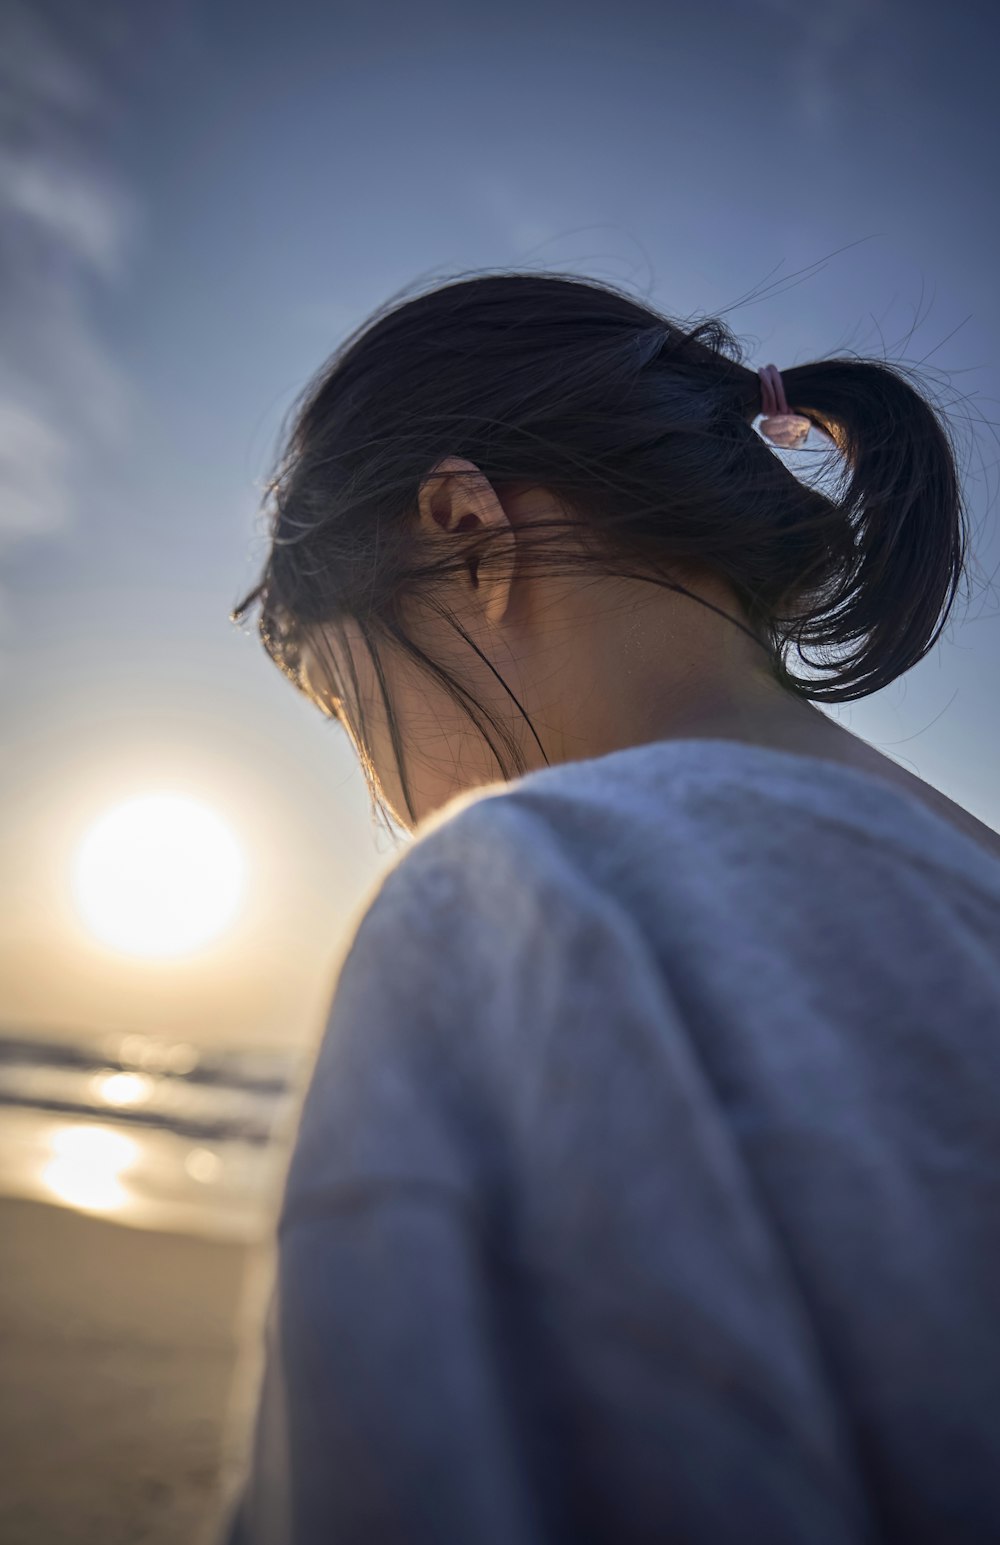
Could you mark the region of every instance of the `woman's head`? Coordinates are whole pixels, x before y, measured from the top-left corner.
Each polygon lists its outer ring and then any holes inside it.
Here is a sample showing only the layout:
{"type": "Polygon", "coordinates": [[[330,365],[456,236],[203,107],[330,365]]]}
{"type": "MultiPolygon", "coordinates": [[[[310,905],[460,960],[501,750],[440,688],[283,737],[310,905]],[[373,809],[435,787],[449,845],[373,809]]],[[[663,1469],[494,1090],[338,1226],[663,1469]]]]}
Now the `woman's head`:
{"type": "Polygon", "coordinates": [[[833,496],[799,481],[752,427],[761,405],[759,377],[742,363],[739,342],[717,318],[684,327],[614,288],[572,275],[514,273],[456,281],[380,311],[342,345],[305,390],[271,482],[271,547],[260,583],[231,613],[236,621],[258,600],[260,636],[274,661],[320,708],[346,722],[378,805],[409,826],[459,791],[561,760],[652,737],[670,705],[656,702],[661,681],[674,695],[690,677],[698,691],[752,690],[802,701],[847,701],[885,686],[929,652],[947,618],[965,563],[964,513],[949,435],[934,409],[898,372],[879,362],[844,357],[782,371],[789,404],[827,434],[844,457],[843,487],[833,496]],[[784,663],[789,648],[830,680],[795,678],[784,663]]]}

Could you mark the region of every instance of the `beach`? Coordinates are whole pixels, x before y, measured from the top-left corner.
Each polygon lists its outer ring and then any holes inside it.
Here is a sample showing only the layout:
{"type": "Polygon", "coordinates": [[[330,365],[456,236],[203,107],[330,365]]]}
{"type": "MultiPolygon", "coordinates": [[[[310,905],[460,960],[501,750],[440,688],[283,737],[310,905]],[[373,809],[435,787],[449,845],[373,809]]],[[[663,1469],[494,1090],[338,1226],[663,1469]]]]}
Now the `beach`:
{"type": "Polygon", "coordinates": [[[257,1244],[135,1228],[32,1199],[0,1198],[0,1361],[0,1447],[5,1455],[0,1495],[0,1541],[15,1545],[212,1545],[243,1463],[260,1364],[259,1341],[274,1257],[269,1241],[257,1244]]]}

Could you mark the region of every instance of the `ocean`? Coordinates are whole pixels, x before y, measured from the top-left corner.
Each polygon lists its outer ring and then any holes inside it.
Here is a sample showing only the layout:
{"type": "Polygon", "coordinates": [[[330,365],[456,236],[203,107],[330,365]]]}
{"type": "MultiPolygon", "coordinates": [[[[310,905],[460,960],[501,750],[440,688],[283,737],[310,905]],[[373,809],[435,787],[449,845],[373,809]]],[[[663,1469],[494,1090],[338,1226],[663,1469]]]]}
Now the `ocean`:
{"type": "Polygon", "coordinates": [[[273,1227],[305,1075],[301,1051],[212,1048],[145,1034],[48,1034],[0,1030],[0,1194],[27,1196],[141,1228],[247,1241],[265,1239],[273,1227]]]}

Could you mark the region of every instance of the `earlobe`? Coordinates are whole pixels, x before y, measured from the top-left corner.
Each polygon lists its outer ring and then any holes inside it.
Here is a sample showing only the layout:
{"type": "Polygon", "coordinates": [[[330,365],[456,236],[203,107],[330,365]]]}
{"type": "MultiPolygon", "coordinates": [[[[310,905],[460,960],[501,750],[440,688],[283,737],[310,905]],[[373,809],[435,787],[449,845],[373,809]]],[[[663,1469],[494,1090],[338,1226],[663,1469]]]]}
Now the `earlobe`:
{"type": "MultiPolygon", "coordinates": [[[[477,560],[476,564],[477,572],[473,582],[482,612],[491,627],[501,627],[509,609],[513,576],[509,573],[504,573],[491,580],[489,576],[489,558],[487,554],[486,583],[480,583],[477,560]]],[[[500,567],[507,567],[506,556],[500,567]]]]}

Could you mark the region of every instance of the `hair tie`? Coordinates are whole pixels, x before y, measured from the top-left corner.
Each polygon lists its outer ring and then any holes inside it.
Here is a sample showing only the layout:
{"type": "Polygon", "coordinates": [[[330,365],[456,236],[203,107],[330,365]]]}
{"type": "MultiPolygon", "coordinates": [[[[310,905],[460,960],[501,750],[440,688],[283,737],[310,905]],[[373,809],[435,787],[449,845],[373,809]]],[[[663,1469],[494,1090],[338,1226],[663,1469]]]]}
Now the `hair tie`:
{"type": "Polygon", "coordinates": [[[761,367],[758,371],[761,384],[761,412],[765,415],[760,427],[763,434],[773,443],[782,448],[795,448],[806,438],[811,427],[810,419],[790,412],[781,375],[776,366],[771,364],[761,367]]]}

